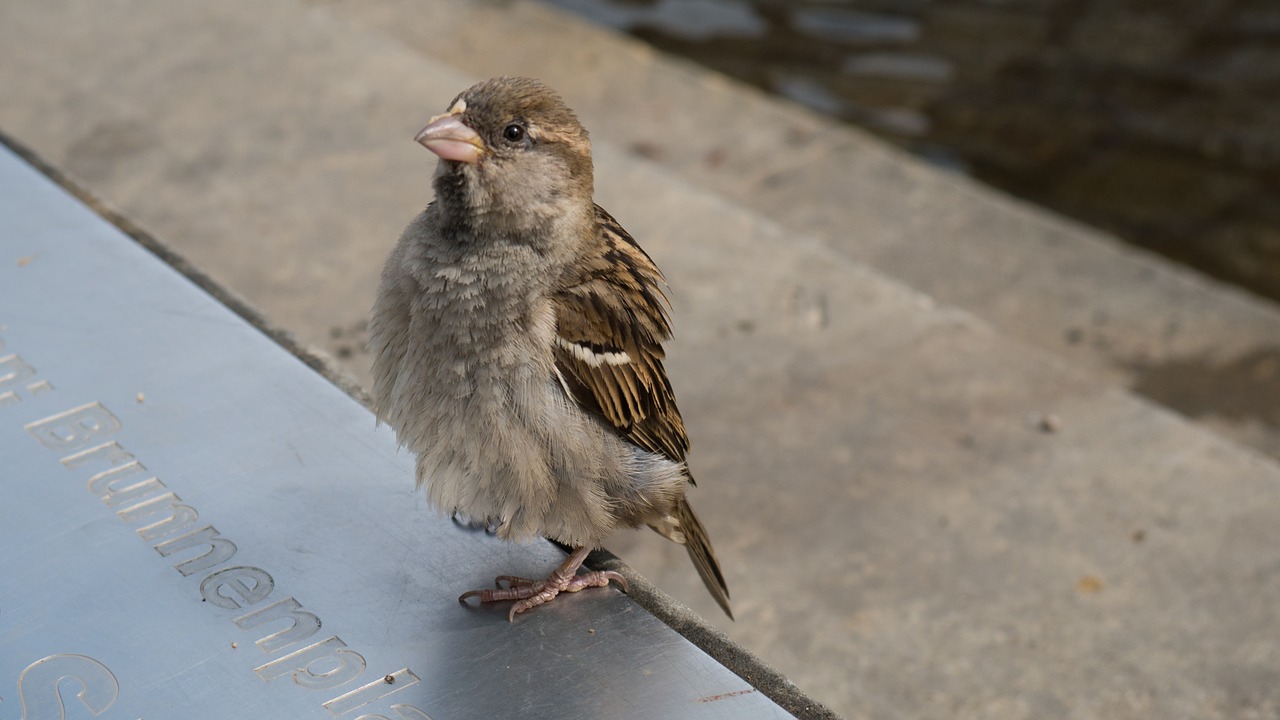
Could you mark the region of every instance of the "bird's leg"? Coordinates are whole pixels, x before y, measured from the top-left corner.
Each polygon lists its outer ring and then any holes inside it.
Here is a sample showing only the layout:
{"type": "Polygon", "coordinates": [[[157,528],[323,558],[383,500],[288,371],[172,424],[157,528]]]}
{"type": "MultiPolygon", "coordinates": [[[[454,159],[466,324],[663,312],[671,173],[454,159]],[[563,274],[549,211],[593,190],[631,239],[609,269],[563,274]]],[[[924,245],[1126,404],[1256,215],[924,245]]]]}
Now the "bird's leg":
{"type": "Polygon", "coordinates": [[[625,592],[627,588],[626,579],[614,571],[591,571],[581,574],[576,574],[591,549],[584,546],[576,550],[544,580],[533,580],[512,576],[498,576],[495,580],[496,589],[472,590],[460,596],[458,601],[465,604],[471,597],[477,597],[481,603],[516,600],[509,613],[509,621],[513,621],[517,614],[550,601],[562,592],[577,592],[586,588],[607,586],[611,580],[619,582],[625,592]]]}

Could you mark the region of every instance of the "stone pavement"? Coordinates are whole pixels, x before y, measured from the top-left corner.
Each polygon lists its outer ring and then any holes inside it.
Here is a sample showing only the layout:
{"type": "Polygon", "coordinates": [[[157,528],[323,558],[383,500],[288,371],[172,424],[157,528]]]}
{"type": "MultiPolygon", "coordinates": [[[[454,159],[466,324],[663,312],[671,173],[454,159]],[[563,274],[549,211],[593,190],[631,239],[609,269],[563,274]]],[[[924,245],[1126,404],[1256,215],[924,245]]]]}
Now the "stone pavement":
{"type": "Polygon", "coordinates": [[[0,5],[0,128],[65,170],[301,338],[330,350],[358,377],[368,377],[361,330],[382,260],[403,226],[428,200],[433,158],[409,140],[424,120],[475,79],[500,72],[539,75],[560,89],[594,133],[599,199],[648,249],[672,281],[677,336],[669,367],[694,441],[693,468],[703,481],[693,496],[726,566],[739,622],[718,617],[681,550],[648,533],[621,534],[609,548],[822,700],[849,717],[1266,717],[1280,712],[1280,641],[1274,600],[1280,584],[1280,469],[1272,404],[1217,411],[1212,382],[1245,383],[1245,397],[1260,404],[1280,381],[1268,354],[1280,345],[1280,315],[1274,307],[1113,243],[1111,239],[935,170],[855,132],[529,2],[156,0],[50,0],[0,5]],[[1160,406],[1184,376],[1201,383],[1195,409],[1160,406]],[[1203,378],[1193,370],[1243,365],[1248,378],[1203,378]],[[1160,385],[1153,372],[1181,366],[1160,385]]]}

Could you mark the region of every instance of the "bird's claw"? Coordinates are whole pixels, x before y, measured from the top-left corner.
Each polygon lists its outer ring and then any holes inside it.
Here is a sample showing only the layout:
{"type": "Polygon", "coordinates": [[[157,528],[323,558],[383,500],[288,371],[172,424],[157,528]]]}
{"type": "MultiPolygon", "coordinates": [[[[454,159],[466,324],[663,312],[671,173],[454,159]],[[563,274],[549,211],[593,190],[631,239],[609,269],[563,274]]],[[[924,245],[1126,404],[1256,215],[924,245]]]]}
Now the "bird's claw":
{"type": "Polygon", "coordinates": [[[503,575],[495,577],[495,587],[502,589],[521,586],[531,586],[541,582],[517,576],[503,575]],[[507,582],[505,586],[501,583],[507,582]]]}
{"type": "Polygon", "coordinates": [[[492,602],[515,600],[508,614],[509,622],[514,622],[515,616],[525,611],[549,602],[563,592],[575,593],[587,588],[608,586],[611,581],[619,584],[625,593],[629,588],[626,579],[615,571],[593,571],[588,573],[565,576],[553,573],[548,579],[535,581],[520,577],[503,575],[495,578],[495,589],[481,589],[468,591],[459,597],[459,602],[468,606],[470,598],[478,598],[481,605],[492,602]]]}
{"type": "Polygon", "coordinates": [[[606,577],[606,586],[610,580],[620,585],[624,593],[629,593],[629,586],[625,577],[618,573],[613,571],[602,571],[600,573],[606,577]]]}

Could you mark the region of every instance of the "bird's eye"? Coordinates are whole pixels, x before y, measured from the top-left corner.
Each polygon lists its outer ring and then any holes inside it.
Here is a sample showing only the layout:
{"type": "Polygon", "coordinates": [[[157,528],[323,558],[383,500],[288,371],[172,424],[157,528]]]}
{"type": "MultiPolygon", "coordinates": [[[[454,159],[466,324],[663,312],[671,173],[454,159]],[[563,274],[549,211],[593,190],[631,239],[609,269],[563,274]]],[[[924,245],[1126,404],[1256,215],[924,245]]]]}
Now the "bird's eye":
{"type": "Polygon", "coordinates": [[[518,142],[524,139],[526,132],[524,127],[517,123],[513,123],[506,126],[503,131],[503,137],[510,142],[518,142]]]}

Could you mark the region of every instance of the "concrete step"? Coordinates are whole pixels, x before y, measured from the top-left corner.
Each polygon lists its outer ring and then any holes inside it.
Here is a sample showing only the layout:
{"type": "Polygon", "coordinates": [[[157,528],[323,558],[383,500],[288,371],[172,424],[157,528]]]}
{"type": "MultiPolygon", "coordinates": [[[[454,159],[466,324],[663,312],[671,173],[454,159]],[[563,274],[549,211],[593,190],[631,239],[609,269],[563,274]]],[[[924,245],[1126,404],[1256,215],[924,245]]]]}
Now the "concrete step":
{"type": "Polygon", "coordinates": [[[414,0],[339,0],[332,11],[477,76],[519,72],[546,78],[570,97],[597,135],[790,228],[818,238],[840,253],[880,269],[949,304],[955,304],[995,324],[1010,337],[1041,347],[1273,456],[1280,456],[1280,306],[1118,242],[1115,238],[992,191],[971,180],[938,170],[861,132],[656,52],[641,44],[530,0],[422,4],[414,0]]]}
{"type": "MultiPolygon", "coordinates": [[[[836,238],[803,232],[781,207],[782,224],[757,212],[768,199],[713,188],[709,177],[736,176],[744,187],[783,171],[754,157],[792,164],[776,187],[826,186],[873,189],[896,184],[915,207],[938,207],[958,233],[998,235],[1084,233],[936,172],[804,112],[653,56],[632,75],[623,68],[646,51],[623,41],[578,41],[586,26],[528,24],[515,36],[496,17],[539,17],[536,6],[416,4],[153,0],[57,1],[0,7],[0,127],[62,167],[300,336],[339,349],[356,342],[383,257],[404,224],[426,202],[433,159],[409,140],[425,118],[481,74],[462,64],[497,52],[485,32],[517,44],[554,30],[563,68],[541,74],[532,54],[505,69],[544,75],[560,86],[596,132],[599,197],[657,259],[672,280],[678,340],[671,346],[671,372],[694,439],[693,467],[703,482],[693,496],[727,567],[739,622],[721,621],[680,549],[644,532],[622,536],[610,547],[815,695],[851,717],[1187,716],[1221,718],[1274,712],[1280,696],[1270,674],[1280,653],[1271,604],[1280,556],[1280,465],[1116,386],[1107,375],[1007,335],[1007,329],[922,293],[859,261],[836,238]],[[419,43],[433,37],[443,44],[475,41],[467,52],[425,53],[419,43]],[[822,171],[827,154],[852,153],[858,162],[822,171]],[[390,33],[397,21],[425,33],[419,40],[390,33]],[[573,84],[574,75],[598,82],[594,93],[573,84]],[[648,145],[619,130],[634,122],[648,145]]],[[[891,232],[893,217],[860,203],[868,217],[849,229],[891,232]]],[[[358,368],[367,361],[352,350],[345,361],[358,368]]],[[[823,223],[844,217],[828,208],[823,223]]]]}

